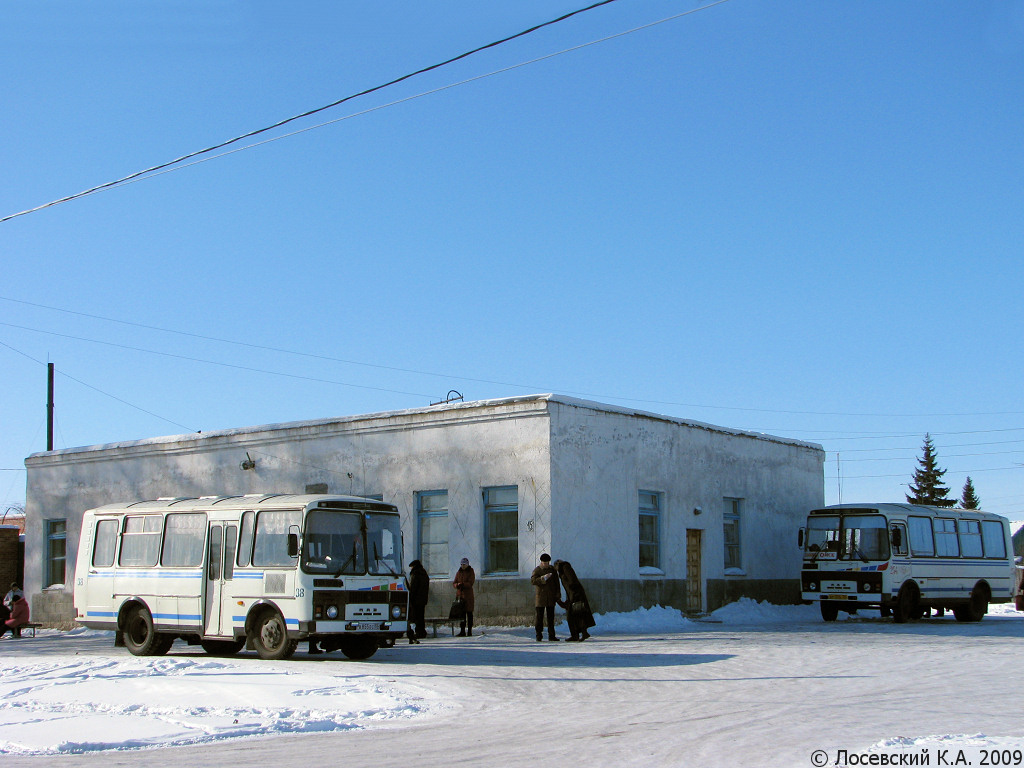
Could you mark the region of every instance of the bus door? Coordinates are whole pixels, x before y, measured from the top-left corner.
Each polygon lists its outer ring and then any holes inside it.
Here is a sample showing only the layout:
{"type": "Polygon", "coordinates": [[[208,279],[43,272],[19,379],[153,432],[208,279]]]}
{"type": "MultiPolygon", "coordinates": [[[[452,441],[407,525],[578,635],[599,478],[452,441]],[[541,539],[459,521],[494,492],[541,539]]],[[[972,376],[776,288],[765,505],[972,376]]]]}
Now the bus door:
{"type": "Polygon", "coordinates": [[[910,546],[907,524],[903,521],[892,521],[889,528],[891,551],[890,565],[888,570],[891,577],[889,584],[885,584],[885,579],[883,576],[883,585],[893,593],[903,581],[911,575],[910,546]]]}
{"type": "Polygon", "coordinates": [[[208,540],[206,597],[205,604],[205,621],[204,634],[208,636],[232,636],[233,630],[231,607],[234,559],[237,537],[237,527],[236,523],[211,522],[208,540]]]}

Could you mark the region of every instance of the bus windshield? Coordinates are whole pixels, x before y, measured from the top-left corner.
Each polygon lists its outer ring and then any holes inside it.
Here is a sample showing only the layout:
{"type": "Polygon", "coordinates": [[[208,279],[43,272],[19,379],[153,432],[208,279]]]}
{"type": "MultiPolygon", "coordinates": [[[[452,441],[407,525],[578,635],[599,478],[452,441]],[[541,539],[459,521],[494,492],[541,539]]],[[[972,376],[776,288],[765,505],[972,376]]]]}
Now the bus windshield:
{"type": "Polygon", "coordinates": [[[303,569],[309,572],[335,575],[348,574],[363,574],[367,571],[362,526],[362,515],[357,512],[346,512],[328,509],[314,509],[308,514],[302,556],[303,569]]]}
{"type": "Polygon", "coordinates": [[[402,570],[401,561],[402,553],[400,519],[397,515],[376,515],[371,513],[367,515],[367,542],[369,566],[369,573],[378,574],[400,575],[402,570]]]}
{"type": "Polygon", "coordinates": [[[886,521],[882,515],[845,515],[841,516],[816,516],[808,519],[806,551],[815,560],[819,559],[858,560],[864,562],[888,559],[890,555],[886,521]]]}

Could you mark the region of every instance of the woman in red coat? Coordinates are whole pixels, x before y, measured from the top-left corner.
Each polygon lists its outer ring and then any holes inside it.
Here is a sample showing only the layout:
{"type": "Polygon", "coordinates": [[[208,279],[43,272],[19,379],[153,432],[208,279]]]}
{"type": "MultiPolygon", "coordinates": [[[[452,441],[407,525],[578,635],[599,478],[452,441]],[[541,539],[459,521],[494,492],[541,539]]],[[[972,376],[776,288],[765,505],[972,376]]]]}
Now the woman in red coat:
{"type": "Polygon", "coordinates": [[[3,626],[0,630],[0,638],[10,629],[14,637],[21,637],[21,627],[28,623],[30,619],[29,607],[27,601],[21,595],[15,595],[11,608],[10,618],[5,621],[3,626]]]}
{"type": "Polygon", "coordinates": [[[474,595],[475,571],[470,565],[468,558],[463,558],[453,582],[456,594],[456,598],[464,601],[466,613],[460,623],[460,632],[458,636],[472,636],[473,620],[473,614],[475,602],[474,595]]]}

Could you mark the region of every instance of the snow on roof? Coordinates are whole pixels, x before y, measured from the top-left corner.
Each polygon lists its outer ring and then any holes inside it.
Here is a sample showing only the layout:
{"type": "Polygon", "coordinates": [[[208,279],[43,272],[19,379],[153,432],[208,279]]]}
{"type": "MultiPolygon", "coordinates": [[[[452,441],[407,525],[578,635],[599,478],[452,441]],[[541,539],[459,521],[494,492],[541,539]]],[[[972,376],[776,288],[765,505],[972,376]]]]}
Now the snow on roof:
{"type": "Polygon", "coordinates": [[[820,451],[824,451],[820,444],[755,432],[719,426],[697,421],[549,393],[465,402],[448,403],[409,409],[371,413],[351,416],[269,424],[204,432],[165,436],[70,448],[30,454],[26,464],[45,462],[48,458],[115,450],[174,444],[186,441],[204,441],[233,438],[263,433],[353,424],[361,422],[385,420],[393,421],[417,416],[492,408],[500,408],[532,403],[545,404],[550,403],[665,422],[727,435],[763,440],[820,451]]]}

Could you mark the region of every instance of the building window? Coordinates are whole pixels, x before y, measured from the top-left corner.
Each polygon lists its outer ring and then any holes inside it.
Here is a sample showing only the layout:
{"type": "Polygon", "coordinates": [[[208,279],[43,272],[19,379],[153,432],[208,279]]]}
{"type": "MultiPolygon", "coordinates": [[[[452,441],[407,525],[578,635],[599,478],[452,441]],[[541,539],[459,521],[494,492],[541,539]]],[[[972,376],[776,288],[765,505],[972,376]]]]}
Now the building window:
{"type": "Polygon", "coordinates": [[[487,545],[485,571],[489,573],[518,573],[518,486],[499,487],[485,488],[483,492],[487,545]]]}
{"type": "Polygon", "coordinates": [[[640,568],[647,567],[660,568],[660,519],[662,503],[661,493],[641,490],[639,494],[639,564],[640,568]]]}
{"type": "Polygon", "coordinates": [[[45,520],[46,553],[44,581],[44,586],[59,585],[64,585],[65,581],[66,546],[66,520],[45,520]]]}
{"type": "Polygon", "coordinates": [[[742,569],[741,539],[741,499],[733,498],[725,498],[723,516],[724,544],[724,569],[742,569]]]}
{"type": "Polygon", "coordinates": [[[448,576],[450,565],[448,539],[448,494],[447,490],[416,492],[416,501],[417,526],[419,547],[418,558],[429,575],[448,576]]]}

